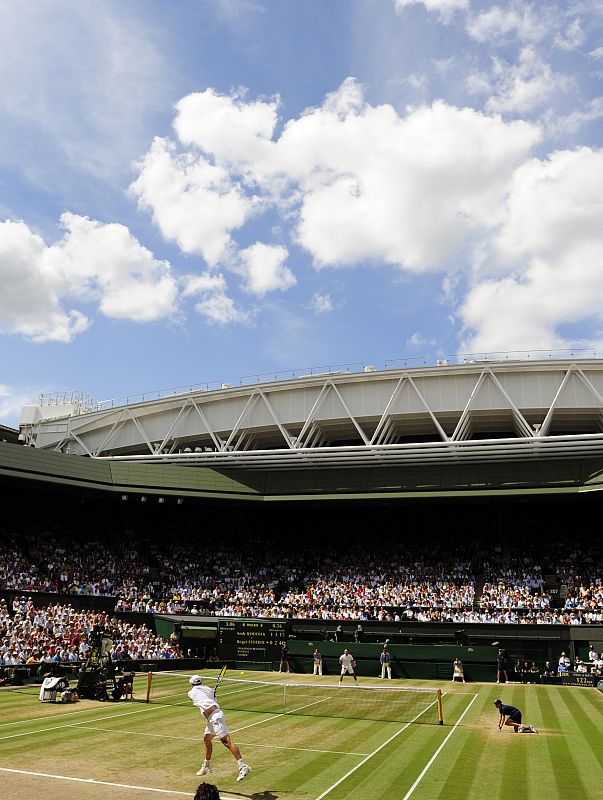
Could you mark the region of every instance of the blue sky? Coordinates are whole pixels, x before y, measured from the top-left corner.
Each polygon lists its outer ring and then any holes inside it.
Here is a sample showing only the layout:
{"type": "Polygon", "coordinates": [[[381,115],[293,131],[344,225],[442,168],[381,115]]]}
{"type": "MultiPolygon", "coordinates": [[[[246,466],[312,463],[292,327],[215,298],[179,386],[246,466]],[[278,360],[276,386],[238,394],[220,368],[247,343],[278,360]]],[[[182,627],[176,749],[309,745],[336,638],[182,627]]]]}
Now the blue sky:
{"type": "Polygon", "coordinates": [[[84,3],[74,0],[0,1],[0,391],[0,421],[16,425],[20,408],[43,392],[79,390],[99,401],[157,389],[215,381],[233,383],[252,374],[340,364],[385,366],[400,357],[434,359],[453,353],[601,347],[603,323],[603,155],[601,148],[603,109],[603,1],[485,2],[458,0],[204,0],[84,3]]]}

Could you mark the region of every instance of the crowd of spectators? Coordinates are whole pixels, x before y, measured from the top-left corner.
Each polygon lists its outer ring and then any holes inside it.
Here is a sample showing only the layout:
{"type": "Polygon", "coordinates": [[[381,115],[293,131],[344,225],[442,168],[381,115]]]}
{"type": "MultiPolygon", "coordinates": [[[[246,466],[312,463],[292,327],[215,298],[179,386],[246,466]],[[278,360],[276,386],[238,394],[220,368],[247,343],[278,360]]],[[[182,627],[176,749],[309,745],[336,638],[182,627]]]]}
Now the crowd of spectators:
{"type": "Polygon", "coordinates": [[[427,536],[371,542],[370,547],[356,538],[351,542],[341,529],[324,538],[316,533],[290,546],[277,535],[254,532],[252,536],[214,538],[212,546],[201,546],[194,536],[144,537],[132,531],[82,537],[67,533],[58,537],[41,534],[0,537],[0,588],[21,591],[116,597],[116,611],[175,614],[185,613],[268,618],[303,618],[325,620],[371,620],[473,623],[585,624],[603,622],[603,565],[594,547],[582,549],[555,541],[544,555],[534,543],[515,544],[505,552],[497,539],[484,536],[471,542],[427,536]],[[560,588],[567,586],[567,599],[558,600],[560,588]]]}
{"type": "Polygon", "coordinates": [[[113,661],[174,658],[181,656],[177,643],[158,638],[145,624],[132,624],[120,619],[110,617],[106,612],[78,610],[67,604],[50,604],[44,607],[36,606],[32,598],[15,598],[10,610],[5,600],[0,601],[0,666],[8,666],[62,663],[75,664],[84,661],[92,649],[95,632],[105,632],[106,638],[112,642],[110,654],[113,661]]]}
{"type": "Polygon", "coordinates": [[[101,596],[130,595],[149,582],[149,563],[127,536],[123,538],[108,537],[104,540],[87,540],[80,536],[62,534],[60,540],[54,537],[21,537],[0,546],[0,587],[8,589],[49,593],[79,594],[90,596],[101,596]]]}
{"type": "Polygon", "coordinates": [[[535,564],[528,570],[521,568],[506,567],[496,569],[488,568],[484,575],[485,580],[483,586],[479,603],[480,609],[549,609],[551,604],[551,596],[543,588],[545,582],[539,565],[535,564]]]}

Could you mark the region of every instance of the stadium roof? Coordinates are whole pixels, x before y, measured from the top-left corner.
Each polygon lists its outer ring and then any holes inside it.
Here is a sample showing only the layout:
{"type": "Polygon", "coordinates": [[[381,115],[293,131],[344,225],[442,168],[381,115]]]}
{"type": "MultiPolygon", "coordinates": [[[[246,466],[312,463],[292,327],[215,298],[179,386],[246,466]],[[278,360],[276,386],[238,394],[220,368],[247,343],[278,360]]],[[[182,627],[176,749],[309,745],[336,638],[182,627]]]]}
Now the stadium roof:
{"type": "Polygon", "coordinates": [[[17,443],[19,439],[19,431],[13,428],[0,424],[0,441],[4,441],[13,443],[17,443]]]}
{"type": "Polygon", "coordinates": [[[378,500],[412,500],[547,495],[552,496],[598,494],[603,488],[603,458],[530,461],[479,464],[469,463],[402,466],[303,470],[221,470],[204,467],[138,463],[86,458],[0,443],[0,474],[5,482],[32,482],[37,485],[65,489],[107,492],[131,500],[144,497],[151,502],[163,498],[167,503],[194,499],[245,502],[378,500]]]}
{"type": "Polygon", "coordinates": [[[595,359],[527,362],[485,362],[356,373],[341,372],[206,391],[194,391],[137,403],[86,411],[72,402],[24,407],[20,429],[25,442],[37,448],[120,461],[205,466],[222,470],[291,470],[358,467],[375,467],[529,461],[603,457],[603,361],[595,359]]]}

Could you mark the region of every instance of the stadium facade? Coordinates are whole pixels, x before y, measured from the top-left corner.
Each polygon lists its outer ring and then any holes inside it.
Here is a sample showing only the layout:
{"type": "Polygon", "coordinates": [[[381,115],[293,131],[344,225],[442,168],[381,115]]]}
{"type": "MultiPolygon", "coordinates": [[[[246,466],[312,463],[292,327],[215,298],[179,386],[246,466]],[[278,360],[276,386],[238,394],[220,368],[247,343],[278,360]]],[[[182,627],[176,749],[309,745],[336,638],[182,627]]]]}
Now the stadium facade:
{"type": "Polygon", "coordinates": [[[41,479],[88,483],[111,490],[262,500],[281,499],[410,497],[442,495],[592,492],[603,487],[603,360],[564,360],[480,362],[399,370],[330,373],[215,390],[193,391],[134,403],[89,405],[65,402],[25,406],[21,417],[20,440],[30,447],[3,453],[4,469],[28,470],[41,479]],[[85,456],[77,461],[65,455],[85,456]]]}
{"type": "MultiPolygon", "coordinates": [[[[541,539],[570,536],[575,521],[600,514],[599,492],[603,489],[603,360],[476,363],[354,373],[341,372],[206,391],[194,391],[132,403],[99,405],[70,400],[24,407],[19,430],[20,444],[0,441],[0,485],[6,505],[33,518],[43,509],[50,526],[59,527],[76,512],[106,521],[111,530],[181,525],[182,533],[203,539],[205,517],[222,513],[228,529],[230,507],[244,508],[251,548],[257,532],[268,529],[303,542],[304,530],[328,531],[331,523],[346,527],[370,548],[370,532],[421,541],[421,525],[451,513],[460,542],[482,531],[503,541],[510,525],[528,539],[537,530],[541,539]],[[305,507],[304,514],[288,514],[291,502],[305,507]],[[474,501],[486,500],[475,514],[467,513],[474,501]]],[[[603,639],[601,626],[476,625],[471,626],[472,642],[501,640],[524,658],[553,658],[562,647],[571,650],[603,639]]],[[[459,642],[456,623],[411,623],[394,629],[403,642],[459,642]]],[[[292,652],[304,670],[310,664],[306,649],[324,623],[289,621],[287,630],[301,642],[299,652],[292,652]]],[[[203,617],[197,623],[219,637],[219,625],[203,617]]],[[[374,622],[375,636],[390,635],[386,625],[374,622]]],[[[441,677],[435,656],[433,671],[424,677],[441,677]]],[[[484,655],[485,663],[494,657],[494,648],[484,655]]],[[[451,527],[441,524],[445,537],[451,527]]],[[[246,660],[237,651],[233,660],[246,660]]]]}

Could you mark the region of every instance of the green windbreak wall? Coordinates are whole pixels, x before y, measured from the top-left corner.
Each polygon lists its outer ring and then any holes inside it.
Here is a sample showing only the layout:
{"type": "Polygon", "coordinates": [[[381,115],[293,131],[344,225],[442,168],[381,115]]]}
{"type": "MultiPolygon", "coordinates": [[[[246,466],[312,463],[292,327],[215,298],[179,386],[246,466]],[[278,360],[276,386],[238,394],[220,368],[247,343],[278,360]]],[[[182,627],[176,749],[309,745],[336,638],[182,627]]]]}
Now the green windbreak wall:
{"type": "MultiPolygon", "coordinates": [[[[453,661],[458,657],[463,662],[466,679],[476,681],[496,681],[496,656],[499,648],[492,646],[467,646],[448,644],[421,645],[387,644],[392,660],[392,677],[397,678],[438,679],[451,679],[453,661]]],[[[323,658],[323,674],[339,675],[339,660],[345,646],[355,658],[357,675],[379,677],[381,669],[379,657],[384,645],[361,643],[339,643],[323,641],[310,642],[297,640],[289,640],[289,651],[293,668],[296,672],[313,673],[312,653],[317,646],[323,658]]],[[[522,646],[522,658],[539,661],[546,659],[546,646],[543,642],[522,646]]]]}

